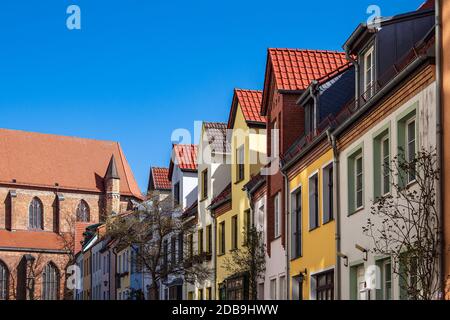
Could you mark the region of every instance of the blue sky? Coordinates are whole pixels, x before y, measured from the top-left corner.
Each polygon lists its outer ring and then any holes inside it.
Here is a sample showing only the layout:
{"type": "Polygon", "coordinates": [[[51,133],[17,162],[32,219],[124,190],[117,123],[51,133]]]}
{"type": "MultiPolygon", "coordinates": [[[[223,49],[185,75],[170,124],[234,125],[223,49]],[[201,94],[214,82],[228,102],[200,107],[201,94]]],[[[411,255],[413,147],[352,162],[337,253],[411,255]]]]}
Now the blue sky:
{"type": "Polygon", "coordinates": [[[194,120],[227,121],[233,87],[262,89],[267,47],[278,47],[338,50],[359,22],[367,20],[366,8],[372,4],[379,5],[383,17],[416,9],[424,0],[275,1],[255,0],[223,1],[201,0],[178,1],[148,0],[2,0],[0,4],[0,127],[90,138],[120,141],[141,189],[146,188],[150,165],[167,166],[170,156],[172,130],[179,128],[193,129],[194,120]],[[66,8],[75,3],[81,8],[81,30],[69,31],[66,27],[66,8]]]}

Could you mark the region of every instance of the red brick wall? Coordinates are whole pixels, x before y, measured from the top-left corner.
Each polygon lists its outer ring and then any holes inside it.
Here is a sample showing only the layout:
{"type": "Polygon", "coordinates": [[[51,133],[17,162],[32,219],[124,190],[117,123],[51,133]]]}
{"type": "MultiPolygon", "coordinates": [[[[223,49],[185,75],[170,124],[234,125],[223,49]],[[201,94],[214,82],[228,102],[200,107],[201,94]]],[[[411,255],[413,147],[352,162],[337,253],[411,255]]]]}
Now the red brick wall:
{"type": "MultiPolygon", "coordinates": [[[[276,93],[272,95],[272,100],[269,104],[267,116],[267,150],[271,156],[271,151],[272,126],[276,119],[278,124],[280,140],[280,154],[285,153],[295,140],[302,135],[304,131],[304,110],[296,104],[299,94],[285,94],[276,93]]],[[[281,234],[283,247],[285,243],[285,238],[284,229],[286,212],[285,203],[285,193],[282,172],[278,173],[267,178],[267,239],[268,243],[274,240],[274,199],[277,193],[280,192],[281,210],[282,215],[281,226],[281,234]]],[[[270,245],[269,245],[267,249],[270,256],[270,245]]]]}

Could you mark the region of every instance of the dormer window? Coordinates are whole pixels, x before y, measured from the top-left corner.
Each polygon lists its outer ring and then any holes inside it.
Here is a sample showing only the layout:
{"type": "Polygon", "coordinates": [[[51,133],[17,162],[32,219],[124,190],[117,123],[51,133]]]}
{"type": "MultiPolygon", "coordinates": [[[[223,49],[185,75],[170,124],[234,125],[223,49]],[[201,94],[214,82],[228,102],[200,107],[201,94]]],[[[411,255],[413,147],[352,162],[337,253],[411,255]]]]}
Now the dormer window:
{"type": "Polygon", "coordinates": [[[364,97],[366,100],[372,97],[375,92],[374,88],[375,78],[375,64],[374,51],[374,47],[372,46],[366,51],[364,55],[363,68],[364,73],[363,76],[363,81],[364,87],[363,89],[364,97]]]}

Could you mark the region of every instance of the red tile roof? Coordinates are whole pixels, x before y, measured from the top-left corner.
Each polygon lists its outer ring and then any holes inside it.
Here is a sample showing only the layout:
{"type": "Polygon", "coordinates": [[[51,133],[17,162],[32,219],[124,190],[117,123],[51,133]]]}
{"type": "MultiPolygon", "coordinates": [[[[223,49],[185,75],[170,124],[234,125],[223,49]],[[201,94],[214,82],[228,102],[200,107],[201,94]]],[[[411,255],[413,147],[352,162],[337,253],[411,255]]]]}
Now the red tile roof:
{"type": "Polygon", "coordinates": [[[62,237],[62,236],[52,232],[26,231],[12,231],[0,230],[0,248],[12,248],[10,249],[18,248],[22,249],[45,250],[66,250],[69,248],[65,248],[65,242],[62,237]]]}
{"type": "Polygon", "coordinates": [[[237,109],[237,104],[241,105],[240,106],[245,120],[249,125],[254,124],[266,124],[266,117],[260,114],[262,97],[262,91],[257,90],[239,89],[234,89],[234,95],[228,123],[228,127],[230,130],[233,126],[236,115],[237,109]]]}
{"type": "Polygon", "coordinates": [[[169,169],[168,178],[171,182],[171,177],[173,173],[173,168],[175,164],[183,171],[197,171],[197,145],[189,144],[173,144],[173,150],[169,169]]]}
{"type": "Polygon", "coordinates": [[[153,167],[152,166],[150,175],[151,183],[151,187],[155,190],[171,190],[171,183],[168,178],[169,170],[169,168],[153,167]]]}
{"type": "Polygon", "coordinates": [[[276,90],[300,91],[305,89],[310,85],[312,81],[320,78],[324,76],[343,65],[348,63],[344,52],[321,50],[291,49],[282,49],[270,48],[268,51],[266,74],[264,88],[263,104],[261,113],[265,114],[267,107],[267,100],[269,96],[268,92],[272,79],[274,80],[274,86],[276,90]]]}
{"type": "Polygon", "coordinates": [[[221,204],[231,199],[232,186],[231,183],[225,187],[223,191],[222,191],[214,198],[212,200],[210,204],[209,209],[214,209],[221,204]]]}
{"type": "Polygon", "coordinates": [[[281,49],[269,49],[269,56],[278,90],[304,90],[314,80],[320,78],[336,69],[340,66],[347,63],[346,57],[344,52],[320,50],[281,49]]]}
{"type": "Polygon", "coordinates": [[[94,192],[104,192],[103,178],[106,173],[112,154],[115,158],[120,181],[120,191],[122,195],[133,196],[137,198],[143,198],[141,193],[128,163],[118,142],[95,140],[55,135],[4,129],[0,129],[0,184],[10,184],[15,180],[15,185],[24,186],[54,188],[56,183],[60,189],[94,192]]]}

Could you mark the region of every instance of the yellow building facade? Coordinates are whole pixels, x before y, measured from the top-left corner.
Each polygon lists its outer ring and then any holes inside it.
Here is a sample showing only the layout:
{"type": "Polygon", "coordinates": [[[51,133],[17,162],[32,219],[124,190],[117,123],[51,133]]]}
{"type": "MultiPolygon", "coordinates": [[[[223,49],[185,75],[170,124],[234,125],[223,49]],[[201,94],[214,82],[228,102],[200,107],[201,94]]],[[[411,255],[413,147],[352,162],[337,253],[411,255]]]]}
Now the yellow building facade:
{"type": "MultiPolygon", "coordinates": [[[[291,283],[290,298],[296,300],[334,299],[334,271],[336,260],[335,224],[333,208],[333,188],[332,184],[333,174],[333,152],[330,148],[326,148],[320,153],[300,160],[289,171],[289,184],[292,220],[291,229],[291,245],[290,278],[291,283]]],[[[323,144],[328,143],[324,140],[323,144]]]]}
{"type": "Polygon", "coordinates": [[[218,299],[243,299],[247,296],[245,280],[238,275],[232,275],[225,269],[225,261],[231,258],[232,251],[241,249],[244,244],[244,231],[250,222],[250,204],[246,192],[242,190],[244,185],[250,180],[251,176],[259,173],[266,156],[266,135],[265,124],[261,118],[255,119],[250,118],[248,110],[251,109],[259,115],[261,92],[250,90],[235,90],[228,128],[232,130],[231,145],[231,203],[223,207],[215,213],[216,233],[216,260],[216,286],[218,299]],[[243,96],[250,96],[254,97],[255,104],[249,104],[249,99],[242,99],[243,96]],[[244,106],[240,103],[244,101],[244,106]]]}

